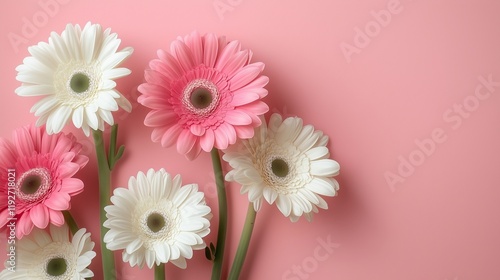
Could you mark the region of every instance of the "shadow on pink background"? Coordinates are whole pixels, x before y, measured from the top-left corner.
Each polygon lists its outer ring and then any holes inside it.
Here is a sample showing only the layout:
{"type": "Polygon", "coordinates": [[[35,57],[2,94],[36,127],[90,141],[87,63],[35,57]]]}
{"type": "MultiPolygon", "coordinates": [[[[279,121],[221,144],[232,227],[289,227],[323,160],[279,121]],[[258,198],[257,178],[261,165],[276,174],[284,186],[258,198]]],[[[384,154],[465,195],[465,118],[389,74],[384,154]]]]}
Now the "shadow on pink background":
{"type": "MultiPolygon", "coordinates": [[[[0,81],[2,88],[0,107],[0,136],[9,138],[13,129],[35,121],[29,110],[36,100],[16,96],[15,68],[28,54],[26,47],[48,39],[51,31],[61,32],[67,23],[85,24],[88,20],[113,29],[123,41],[121,47],[132,46],[136,51],[124,65],[134,72],[118,81],[118,89],[132,98],[138,97],[135,89],[142,81],[143,72],[159,48],[168,49],[171,41],[194,30],[226,35],[229,40],[240,40],[244,48],[253,49],[255,61],[262,61],[267,65],[264,74],[270,77],[268,102],[273,112],[298,116],[330,136],[331,156],[341,164],[339,197],[326,199],[331,209],[320,212],[310,224],[303,219],[294,225],[273,206],[266,205],[258,215],[254,235],[242,279],[288,280],[319,279],[491,280],[500,279],[500,218],[500,109],[500,2],[488,0],[472,1],[423,1],[399,0],[355,1],[198,0],[168,1],[27,0],[0,2],[0,81]]],[[[184,183],[198,183],[207,194],[208,204],[216,210],[216,198],[210,159],[206,153],[190,163],[174,149],[165,149],[150,140],[151,129],[142,124],[148,110],[136,104],[131,115],[118,115],[120,127],[119,141],[127,146],[126,153],[113,175],[113,186],[126,186],[129,177],[150,168],[164,168],[172,174],[182,173],[184,183]]],[[[65,131],[72,131],[84,144],[92,160],[77,176],[86,182],[85,191],[72,199],[72,212],[79,224],[92,232],[93,240],[98,243],[99,230],[96,167],[92,141],[68,126],[65,131]]],[[[247,198],[239,194],[239,186],[231,184],[228,188],[231,208],[227,263],[233,259],[247,207],[247,198]]],[[[210,279],[211,263],[198,250],[185,271],[167,264],[167,279],[210,279]]],[[[121,262],[121,254],[117,253],[118,279],[130,280],[152,278],[152,272],[147,269],[132,268],[121,262]]],[[[90,267],[100,280],[100,257],[99,253],[90,267]]],[[[215,241],[217,221],[214,217],[208,242],[215,241]]]]}

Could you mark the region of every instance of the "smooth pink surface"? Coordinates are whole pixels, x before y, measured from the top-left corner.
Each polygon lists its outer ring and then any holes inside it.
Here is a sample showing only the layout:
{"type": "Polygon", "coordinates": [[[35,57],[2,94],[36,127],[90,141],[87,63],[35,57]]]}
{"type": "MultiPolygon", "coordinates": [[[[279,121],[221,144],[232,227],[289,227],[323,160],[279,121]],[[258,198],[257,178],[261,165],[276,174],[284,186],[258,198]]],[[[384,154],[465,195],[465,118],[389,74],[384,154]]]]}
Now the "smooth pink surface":
{"type": "MultiPolygon", "coordinates": [[[[270,77],[268,102],[272,112],[299,116],[331,136],[330,148],[333,156],[341,165],[339,197],[326,199],[331,208],[316,215],[312,224],[302,220],[294,225],[275,208],[267,206],[259,213],[247,262],[240,279],[344,279],[348,280],[385,279],[435,280],[500,279],[500,218],[500,124],[500,84],[483,86],[479,77],[500,81],[500,2],[491,0],[469,1],[420,1],[400,0],[355,1],[325,0],[320,1],[210,0],[161,1],[29,0],[23,1],[2,1],[0,5],[0,49],[2,97],[0,104],[0,137],[10,137],[11,131],[36,120],[28,111],[36,100],[16,96],[15,68],[27,54],[27,46],[46,40],[51,31],[61,32],[67,22],[84,24],[89,20],[112,28],[122,39],[122,46],[132,46],[136,51],[125,64],[134,73],[118,81],[118,89],[136,98],[135,87],[143,81],[143,72],[159,48],[167,48],[176,37],[197,30],[201,33],[212,32],[242,41],[242,47],[254,50],[254,60],[267,63],[263,74],[270,77]],[[58,3],[48,15],[39,3],[58,3]],[[26,20],[40,25],[34,30],[23,30],[26,20]],[[21,41],[16,48],[8,38],[16,35],[21,41]],[[394,181],[390,185],[385,178],[390,171],[394,181]],[[334,243],[326,249],[320,246],[326,242],[334,243]]],[[[121,115],[119,141],[127,146],[126,155],[114,173],[114,186],[125,186],[129,177],[141,170],[164,167],[171,173],[182,173],[185,183],[197,182],[207,193],[208,202],[215,210],[216,202],[209,155],[204,154],[190,163],[173,148],[164,149],[150,140],[151,129],[142,125],[147,109],[137,105],[129,116],[121,115]]],[[[72,212],[80,225],[89,228],[97,242],[99,233],[96,165],[92,142],[76,130],[92,160],[77,176],[85,181],[85,191],[73,199],[72,212]]],[[[227,261],[231,261],[235,252],[247,205],[246,197],[239,194],[239,187],[233,184],[229,189],[230,224],[227,261]]],[[[167,265],[167,279],[209,279],[211,267],[202,252],[197,252],[185,271],[167,265]]],[[[147,279],[152,277],[151,271],[118,264],[119,279],[147,279]]],[[[100,279],[100,255],[90,267],[100,279]]],[[[216,223],[215,219],[208,241],[215,241],[216,223]]]]}

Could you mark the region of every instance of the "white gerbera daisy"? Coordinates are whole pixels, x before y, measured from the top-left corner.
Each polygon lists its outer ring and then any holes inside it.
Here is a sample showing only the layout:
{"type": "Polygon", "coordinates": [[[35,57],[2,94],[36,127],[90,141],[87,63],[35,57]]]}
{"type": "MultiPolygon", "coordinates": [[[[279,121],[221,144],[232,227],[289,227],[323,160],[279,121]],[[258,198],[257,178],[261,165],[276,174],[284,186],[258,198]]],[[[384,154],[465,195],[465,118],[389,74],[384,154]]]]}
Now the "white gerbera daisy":
{"type": "Polygon", "coordinates": [[[61,35],[52,32],[47,43],[41,42],[37,45],[29,47],[28,50],[31,56],[25,58],[22,64],[17,67],[17,80],[24,83],[14,91],[21,96],[45,96],[32,107],[31,111],[38,117],[37,124],[39,126],[45,123],[48,134],[59,133],[71,118],[76,128],[81,128],[88,137],[90,133],[90,128],[94,130],[104,130],[104,122],[113,125],[114,121],[111,112],[116,111],[121,107],[130,113],[132,107],[129,101],[119,92],[115,89],[116,83],[112,80],[131,74],[130,70],[126,68],[115,68],[133,53],[133,49],[129,47],[117,52],[121,40],[109,28],[103,31],[101,26],[88,22],[81,31],[80,25],[68,24],[61,35]]]}
{"type": "Polygon", "coordinates": [[[327,209],[327,202],[319,195],[330,196],[335,196],[339,187],[338,182],[331,177],[338,175],[340,167],[337,162],[329,158],[330,154],[327,147],[328,137],[310,125],[303,126],[303,120],[297,117],[291,117],[283,120],[279,114],[272,114],[268,128],[264,121],[262,126],[256,129],[254,138],[242,141],[226,150],[223,159],[228,162],[233,169],[226,174],[226,180],[235,181],[242,185],[241,193],[248,193],[248,198],[254,204],[254,208],[257,212],[261,206],[262,196],[270,205],[275,202],[280,211],[294,222],[304,215],[309,222],[312,218],[312,214],[318,212],[318,208],[327,209]]]}
{"type": "Polygon", "coordinates": [[[0,279],[18,280],[33,279],[59,280],[66,279],[83,279],[94,276],[93,272],[87,268],[96,254],[93,250],[94,244],[90,239],[90,233],[86,233],[84,228],[78,230],[70,242],[68,228],[66,224],[60,227],[50,224],[50,235],[44,230],[38,228],[33,230],[31,234],[24,237],[17,242],[17,254],[15,272],[8,269],[3,270],[0,274],[0,279]]]}
{"type": "Polygon", "coordinates": [[[206,245],[202,238],[209,234],[210,219],[212,215],[210,207],[206,205],[203,193],[198,191],[198,185],[192,184],[182,186],[181,175],[173,177],[163,169],[156,172],[151,168],[146,174],[139,172],[136,177],[131,177],[128,184],[128,188],[116,188],[111,199],[112,205],[105,207],[106,215],[108,219],[104,222],[104,226],[110,229],[105,235],[104,240],[108,249],[113,250],[124,249],[122,256],[124,262],[129,262],[131,266],[137,265],[141,267],[146,263],[149,268],[156,264],[171,262],[181,268],[186,268],[186,259],[192,258],[194,250],[204,249],[206,245]]]}

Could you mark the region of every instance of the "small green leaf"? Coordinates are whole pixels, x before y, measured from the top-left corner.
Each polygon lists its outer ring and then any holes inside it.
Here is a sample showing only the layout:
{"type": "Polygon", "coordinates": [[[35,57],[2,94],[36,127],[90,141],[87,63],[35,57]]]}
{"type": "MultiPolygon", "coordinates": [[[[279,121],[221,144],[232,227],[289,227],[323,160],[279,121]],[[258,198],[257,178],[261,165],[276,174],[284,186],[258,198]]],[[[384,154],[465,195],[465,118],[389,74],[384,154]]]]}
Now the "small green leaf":
{"type": "Polygon", "coordinates": [[[216,249],[214,244],[211,242],[210,245],[210,249],[213,255],[214,257],[215,255],[216,249]]]}
{"type": "Polygon", "coordinates": [[[123,145],[121,145],[118,150],[115,156],[115,161],[118,161],[123,155],[125,148],[125,146],[123,145]]]}
{"type": "Polygon", "coordinates": [[[208,260],[212,261],[212,255],[211,251],[209,247],[205,247],[205,255],[208,260]]]}

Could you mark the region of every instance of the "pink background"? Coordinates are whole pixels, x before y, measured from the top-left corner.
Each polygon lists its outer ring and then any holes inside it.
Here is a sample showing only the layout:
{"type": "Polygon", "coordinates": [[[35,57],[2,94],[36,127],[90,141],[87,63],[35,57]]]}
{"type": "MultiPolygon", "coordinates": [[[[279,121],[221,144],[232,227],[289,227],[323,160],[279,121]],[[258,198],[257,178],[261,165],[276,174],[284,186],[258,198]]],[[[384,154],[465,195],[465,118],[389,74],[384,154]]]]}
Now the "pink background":
{"type": "MultiPolygon", "coordinates": [[[[500,86],[482,87],[478,77],[500,81],[500,2],[492,0],[465,1],[355,0],[288,1],[266,0],[101,1],[95,0],[27,0],[23,1],[2,1],[0,5],[0,83],[2,87],[0,107],[0,136],[10,138],[11,131],[36,120],[28,111],[36,100],[16,96],[15,68],[28,55],[27,46],[47,40],[51,31],[62,32],[66,23],[84,24],[89,20],[112,28],[122,40],[122,45],[136,48],[133,56],[124,64],[134,72],[118,81],[118,89],[136,99],[135,87],[141,83],[144,70],[159,48],[167,49],[172,40],[193,30],[216,33],[242,42],[243,47],[254,50],[254,60],[266,63],[265,74],[270,77],[268,102],[273,112],[298,116],[330,135],[332,157],[341,163],[340,196],[326,199],[331,208],[316,215],[312,224],[303,220],[294,224],[282,216],[275,206],[265,206],[259,214],[247,262],[240,279],[380,279],[451,280],[500,279],[500,171],[500,86]],[[24,19],[38,24],[34,33],[23,32],[24,19]],[[58,8],[47,14],[39,3],[56,2],[58,8]],[[321,240],[336,243],[338,247],[327,251],[320,248],[321,240]],[[9,41],[9,33],[25,38],[17,47],[9,41]],[[399,181],[387,182],[388,173],[400,177],[399,181]],[[224,6],[228,9],[218,13],[213,4],[224,6]],[[430,140],[435,129],[443,135],[430,140]],[[458,109],[465,102],[464,113],[460,115],[458,109]],[[351,54],[342,51],[349,44],[351,54]],[[473,97],[477,87],[481,98],[473,97]],[[294,274],[294,266],[303,272],[294,274]],[[422,149],[415,143],[425,143],[422,149]]],[[[189,163],[172,148],[164,149],[150,141],[151,130],[142,125],[147,110],[135,103],[133,114],[117,116],[120,126],[119,141],[127,146],[126,155],[114,173],[113,186],[126,186],[128,178],[141,170],[165,168],[172,174],[182,173],[185,183],[198,183],[207,193],[208,204],[217,210],[209,155],[205,154],[189,163]]],[[[87,184],[84,193],[73,198],[72,211],[79,224],[91,230],[94,241],[99,240],[96,165],[92,144],[81,132],[67,127],[65,131],[74,131],[92,160],[78,175],[87,184]]],[[[239,194],[239,187],[231,184],[228,188],[230,201],[230,227],[226,261],[232,260],[242,226],[248,199],[239,194]]],[[[209,279],[211,265],[199,250],[184,271],[167,264],[167,279],[209,279]]],[[[152,277],[152,271],[118,263],[119,279],[147,279],[152,277]]],[[[100,279],[100,254],[90,267],[100,279]]],[[[215,240],[217,219],[215,217],[208,242],[215,240]]]]}

